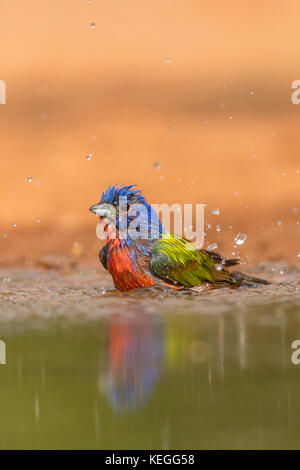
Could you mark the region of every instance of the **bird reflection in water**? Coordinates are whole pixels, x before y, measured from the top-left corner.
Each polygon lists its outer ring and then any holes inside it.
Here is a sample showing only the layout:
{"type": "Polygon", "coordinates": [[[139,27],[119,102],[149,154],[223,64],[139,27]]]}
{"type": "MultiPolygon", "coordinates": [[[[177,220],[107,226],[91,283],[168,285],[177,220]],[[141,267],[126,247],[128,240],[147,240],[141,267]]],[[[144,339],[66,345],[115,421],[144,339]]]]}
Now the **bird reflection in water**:
{"type": "Polygon", "coordinates": [[[161,320],[148,316],[140,315],[139,318],[127,319],[116,317],[112,319],[109,325],[108,363],[107,392],[109,401],[116,412],[122,412],[128,410],[136,409],[145,404],[150,397],[162,374],[165,351],[165,342],[164,325],[161,320]]]}

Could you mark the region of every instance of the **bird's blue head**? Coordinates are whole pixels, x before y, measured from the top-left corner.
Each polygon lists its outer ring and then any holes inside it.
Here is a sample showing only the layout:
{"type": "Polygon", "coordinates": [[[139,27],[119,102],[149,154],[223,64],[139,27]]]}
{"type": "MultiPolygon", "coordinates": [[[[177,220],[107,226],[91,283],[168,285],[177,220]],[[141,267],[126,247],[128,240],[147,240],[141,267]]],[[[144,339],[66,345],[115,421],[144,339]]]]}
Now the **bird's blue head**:
{"type": "Polygon", "coordinates": [[[163,228],[157,214],[147,202],[143,195],[141,190],[137,189],[135,185],[121,186],[119,185],[110,186],[103,192],[99,203],[95,204],[88,209],[100,218],[100,222],[106,237],[110,238],[135,239],[155,239],[160,238],[163,232],[163,228]]]}

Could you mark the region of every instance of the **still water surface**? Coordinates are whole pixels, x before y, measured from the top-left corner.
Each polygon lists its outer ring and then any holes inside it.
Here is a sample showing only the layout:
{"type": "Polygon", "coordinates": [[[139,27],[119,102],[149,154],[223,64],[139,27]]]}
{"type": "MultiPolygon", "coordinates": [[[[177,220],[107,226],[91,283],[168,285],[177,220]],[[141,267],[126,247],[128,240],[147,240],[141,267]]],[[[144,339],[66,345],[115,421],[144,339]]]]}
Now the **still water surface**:
{"type": "Polygon", "coordinates": [[[300,338],[300,271],[291,271],[282,283],[257,289],[234,291],[225,289],[200,295],[187,295],[147,290],[141,293],[123,294],[114,292],[107,276],[98,273],[78,272],[62,276],[55,272],[16,271],[2,272],[0,291],[0,338],[6,342],[7,365],[0,365],[0,449],[141,449],[282,448],[300,448],[300,367],[291,363],[291,342],[300,338]]]}

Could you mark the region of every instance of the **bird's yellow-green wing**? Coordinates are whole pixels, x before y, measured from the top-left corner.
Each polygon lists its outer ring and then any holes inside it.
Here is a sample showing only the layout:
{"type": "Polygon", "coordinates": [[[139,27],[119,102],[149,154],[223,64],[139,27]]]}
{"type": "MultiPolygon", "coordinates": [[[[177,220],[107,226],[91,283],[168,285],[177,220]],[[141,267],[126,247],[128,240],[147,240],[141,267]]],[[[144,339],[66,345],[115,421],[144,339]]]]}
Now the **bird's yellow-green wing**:
{"type": "Polygon", "coordinates": [[[224,258],[214,252],[210,255],[209,251],[196,249],[188,240],[178,237],[172,234],[168,234],[154,244],[152,251],[150,264],[152,272],[158,277],[164,281],[171,284],[188,287],[194,287],[199,286],[205,283],[227,283],[232,284],[234,281],[230,272],[224,266],[221,262],[224,258]]]}

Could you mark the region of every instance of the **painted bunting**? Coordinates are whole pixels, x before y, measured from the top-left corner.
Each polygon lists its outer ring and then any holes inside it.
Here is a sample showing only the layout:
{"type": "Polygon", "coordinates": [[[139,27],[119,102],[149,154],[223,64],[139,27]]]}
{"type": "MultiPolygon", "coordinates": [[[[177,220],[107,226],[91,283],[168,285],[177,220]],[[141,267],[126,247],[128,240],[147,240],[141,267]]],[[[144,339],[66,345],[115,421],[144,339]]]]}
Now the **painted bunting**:
{"type": "Polygon", "coordinates": [[[109,186],[107,190],[103,192],[100,202],[92,206],[88,209],[98,216],[106,239],[106,243],[99,253],[99,258],[104,267],[111,274],[116,288],[121,291],[125,291],[157,285],[166,285],[175,289],[209,287],[236,287],[242,285],[269,284],[268,281],[250,276],[237,271],[232,271],[227,268],[239,264],[239,259],[232,259],[226,258],[213,251],[197,248],[187,239],[168,232],[163,227],[157,214],[147,202],[141,191],[133,185],[127,186],[109,186]]]}

